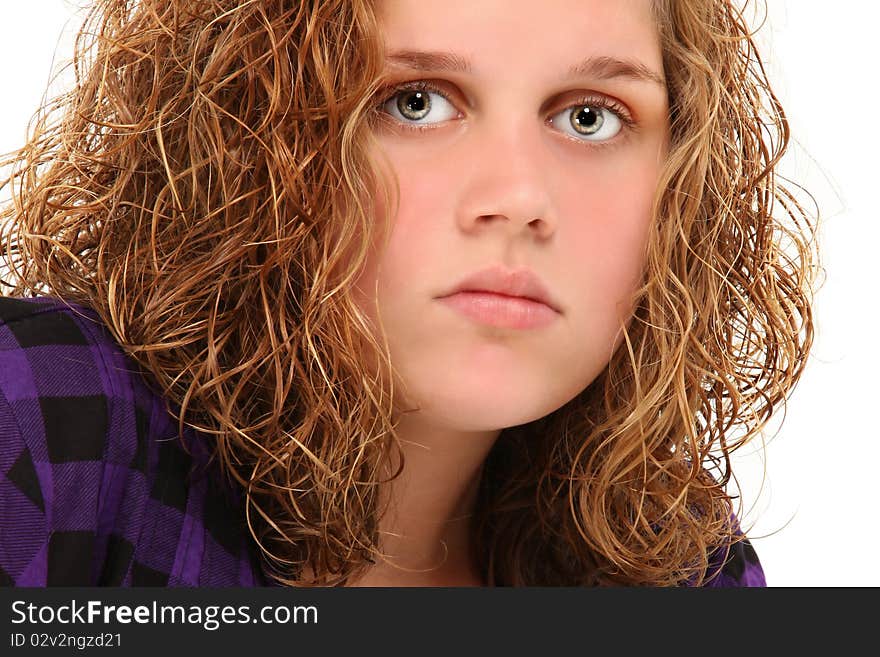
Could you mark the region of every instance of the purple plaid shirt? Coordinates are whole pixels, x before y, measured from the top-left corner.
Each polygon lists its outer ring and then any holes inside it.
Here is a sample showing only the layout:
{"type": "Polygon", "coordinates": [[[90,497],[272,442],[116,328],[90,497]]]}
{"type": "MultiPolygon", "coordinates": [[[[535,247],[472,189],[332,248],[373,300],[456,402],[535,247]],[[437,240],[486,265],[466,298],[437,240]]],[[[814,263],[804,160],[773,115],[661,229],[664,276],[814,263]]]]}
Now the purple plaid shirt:
{"type": "MultiPolygon", "coordinates": [[[[17,299],[0,297],[0,586],[142,586],[245,587],[274,585],[261,567],[257,549],[244,524],[244,512],[237,495],[224,486],[218,469],[207,464],[207,450],[195,431],[187,428],[187,445],[192,446],[192,455],[183,450],[175,423],[161,397],[148,387],[136,364],[127,357],[92,311],[51,298],[17,299]]],[[[708,587],[765,586],[764,573],[751,545],[745,540],[730,549],[721,572],[708,587]]],[[[720,565],[726,556],[719,552],[713,560],[720,565]]]]}

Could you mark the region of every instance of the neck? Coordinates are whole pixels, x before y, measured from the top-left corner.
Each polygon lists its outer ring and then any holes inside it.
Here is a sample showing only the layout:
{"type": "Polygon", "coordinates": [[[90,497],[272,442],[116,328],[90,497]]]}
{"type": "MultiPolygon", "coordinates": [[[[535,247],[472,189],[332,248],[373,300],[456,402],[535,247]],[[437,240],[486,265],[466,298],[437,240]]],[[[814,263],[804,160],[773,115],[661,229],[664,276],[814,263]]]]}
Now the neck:
{"type": "MultiPolygon", "coordinates": [[[[483,578],[473,557],[471,527],[483,464],[500,431],[476,432],[453,432],[430,427],[416,416],[405,416],[397,428],[404,458],[404,468],[400,476],[388,483],[380,493],[380,500],[388,503],[387,512],[379,522],[380,548],[385,556],[351,586],[462,586],[483,584],[483,578]]],[[[390,463],[388,472],[393,472],[400,463],[390,463]]]]}

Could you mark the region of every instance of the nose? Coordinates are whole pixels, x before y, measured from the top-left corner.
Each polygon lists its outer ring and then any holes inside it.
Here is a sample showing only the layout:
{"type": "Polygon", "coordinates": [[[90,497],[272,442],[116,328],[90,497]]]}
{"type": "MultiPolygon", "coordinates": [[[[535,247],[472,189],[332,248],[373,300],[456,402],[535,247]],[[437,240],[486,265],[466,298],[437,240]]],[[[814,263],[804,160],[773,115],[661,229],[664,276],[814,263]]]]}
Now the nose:
{"type": "Polygon", "coordinates": [[[502,120],[500,127],[497,123],[493,128],[476,127],[469,133],[460,171],[462,192],[457,213],[459,227],[466,232],[481,230],[485,225],[497,223],[505,225],[511,232],[518,233],[525,227],[541,238],[548,238],[555,230],[556,218],[553,214],[552,193],[549,179],[552,173],[547,153],[541,142],[541,136],[533,125],[518,127],[502,120]]]}

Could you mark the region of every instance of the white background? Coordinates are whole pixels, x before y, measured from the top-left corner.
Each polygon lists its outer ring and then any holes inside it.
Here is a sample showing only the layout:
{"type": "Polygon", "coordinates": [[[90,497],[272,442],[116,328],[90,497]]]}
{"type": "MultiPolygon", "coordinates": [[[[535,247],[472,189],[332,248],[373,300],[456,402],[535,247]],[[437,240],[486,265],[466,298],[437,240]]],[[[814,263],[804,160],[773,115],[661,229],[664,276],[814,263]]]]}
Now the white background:
{"type": "MultiPolygon", "coordinates": [[[[880,228],[875,196],[880,188],[880,140],[877,127],[878,70],[877,4],[860,0],[839,0],[833,4],[795,0],[768,0],[768,20],[757,37],[772,81],[789,117],[795,140],[782,171],[807,187],[820,203],[823,226],[820,234],[827,277],[816,297],[817,337],[807,370],[793,393],[783,422],[781,413],[767,432],[766,482],[760,487],[764,463],[753,449],[733,461],[742,485],[747,513],[743,518],[772,586],[880,586],[880,566],[874,557],[879,542],[874,468],[880,465],[880,431],[877,427],[875,381],[878,364],[876,274],[880,228]]],[[[0,12],[0,56],[3,92],[0,107],[0,151],[7,152],[23,143],[28,120],[41,99],[52,71],[72,53],[72,37],[79,24],[76,6],[66,0],[5,1],[0,12]]],[[[51,87],[63,88],[63,78],[51,87]]]]}

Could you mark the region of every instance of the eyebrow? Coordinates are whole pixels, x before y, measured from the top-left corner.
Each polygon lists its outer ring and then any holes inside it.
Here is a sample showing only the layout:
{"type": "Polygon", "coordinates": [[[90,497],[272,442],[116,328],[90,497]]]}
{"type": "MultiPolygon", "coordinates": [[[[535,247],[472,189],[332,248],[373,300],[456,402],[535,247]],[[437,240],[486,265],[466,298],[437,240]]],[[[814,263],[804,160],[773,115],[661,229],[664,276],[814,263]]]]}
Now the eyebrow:
{"type": "MultiPolygon", "coordinates": [[[[587,77],[603,80],[621,78],[651,83],[666,87],[666,82],[663,76],[641,62],[608,56],[591,56],[576,64],[567,71],[566,78],[587,77]]],[[[387,61],[393,65],[421,71],[442,71],[472,74],[473,68],[469,60],[457,54],[439,51],[398,50],[387,54],[387,61]]]]}

